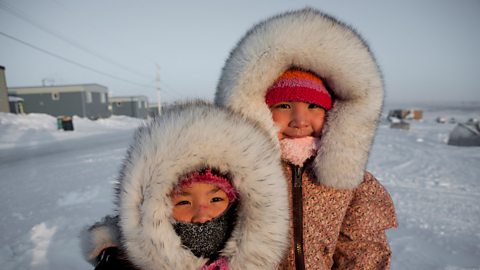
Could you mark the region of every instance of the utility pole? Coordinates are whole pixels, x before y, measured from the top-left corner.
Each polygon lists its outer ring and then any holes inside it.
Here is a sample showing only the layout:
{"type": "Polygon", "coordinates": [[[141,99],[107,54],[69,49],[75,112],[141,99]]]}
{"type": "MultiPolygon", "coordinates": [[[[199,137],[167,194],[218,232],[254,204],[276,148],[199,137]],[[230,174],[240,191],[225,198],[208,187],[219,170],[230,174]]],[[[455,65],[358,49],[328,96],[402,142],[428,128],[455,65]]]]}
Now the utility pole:
{"type": "Polygon", "coordinates": [[[158,64],[156,64],[156,85],[157,99],[158,113],[159,117],[161,114],[161,106],[160,85],[160,68],[158,64]]]}

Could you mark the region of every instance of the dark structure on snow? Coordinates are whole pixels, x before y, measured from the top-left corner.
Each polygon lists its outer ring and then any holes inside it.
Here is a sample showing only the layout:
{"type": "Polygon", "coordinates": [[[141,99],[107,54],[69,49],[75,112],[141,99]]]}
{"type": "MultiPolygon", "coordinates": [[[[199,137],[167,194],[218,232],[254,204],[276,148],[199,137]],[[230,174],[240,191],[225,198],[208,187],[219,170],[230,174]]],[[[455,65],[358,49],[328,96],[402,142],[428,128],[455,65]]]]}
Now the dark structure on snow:
{"type": "Polygon", "coordinates": [[[418,120],[423,118],[423,111],[418,109],[397,109],[393,110],[390,110],[387,118],[406,119],[418,120]]]}
{"type": "Polygon", "coordinates": [[[458,146],[480,146],[480,122],[471,121],[471,122],[457,124],[455,128],[451,132],[449,136],[448,144],[458,146]]]}
{"type": "Polygon", "coordinates": [[[8,112],[10,111],[9,106],[8,94],[6,82],[5,72],[5,68],[2,66],[0,66],[0,112],[8,112]]]}

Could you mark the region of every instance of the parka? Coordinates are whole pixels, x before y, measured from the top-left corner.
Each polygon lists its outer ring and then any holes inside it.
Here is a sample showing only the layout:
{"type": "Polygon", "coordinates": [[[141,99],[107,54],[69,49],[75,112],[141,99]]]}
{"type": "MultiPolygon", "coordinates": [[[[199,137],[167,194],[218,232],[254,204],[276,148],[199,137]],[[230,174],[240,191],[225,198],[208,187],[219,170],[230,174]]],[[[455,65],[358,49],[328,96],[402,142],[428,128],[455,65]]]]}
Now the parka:
{"type": "Polygon", "coordinates": [[[222,70],[215,97],[215,104],[229,108],[249,118],[259,122],[260,126],[268,131],[274,141],[277,137],[277,132],[269,109],[265,102],[265,96],[268,89],[281,74],[291,68],[298,68],[316,73],[325,82],[334,99],[333,108],[327,112],[321,138],[321,146],[313,159],[300,168],[284,164],[284,171],[288,181],[291,218],[290,227],[290,251],[279,269],[389,269],[391,253],[384,230],[398,226],[392,200],[386,190],[373,175],[366,171],[366,165],[383,104],[384,84],[380,70],[368,45],[353,28],[326,14],[311,8],[306,8],[277,15],[255,25],[245,34],[231,52],[222,70]]]}
{"type": "Polygon", "coordinates": [[[205,102],[197,101],[171,106],[160,116],[138,129],[121,168],[115,199],[117,218],[107,218],[86,230],[82,235],[83,252],[86,259],[95,264],[97,256],[108,247],[117,246],[121,250],[125,264],[130,264],[139,269],[145,270],[170,269],[200,269],[208,262],[207,258],[197,257],[183,245],[173,226],[171,192],[181,178],[187,174],[205,168],[215,169],[223,175],[228,175],[238,193],[237,217],[231,234],[220,254],[228,260],[229,269],[275,269],[285,255],[288,248],[288,194],[280,160],[280,156],[274,142],[258,124],[228,110],[205,102]]]}

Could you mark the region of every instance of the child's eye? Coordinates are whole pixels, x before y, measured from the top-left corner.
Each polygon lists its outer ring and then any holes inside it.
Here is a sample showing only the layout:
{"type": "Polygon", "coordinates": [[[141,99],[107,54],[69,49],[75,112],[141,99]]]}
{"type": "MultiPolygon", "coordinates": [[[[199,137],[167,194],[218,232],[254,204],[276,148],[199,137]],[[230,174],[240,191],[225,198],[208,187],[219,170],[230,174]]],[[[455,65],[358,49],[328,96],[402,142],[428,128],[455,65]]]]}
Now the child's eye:
{"type": "Polygon", "coordinates": [[[220,197],[215,197],[211,199],[211,202],[219,202],[224,201],[224,199],[220,197]]]}
{"type": "Polygon", "coordinates": [[[273,108],[280,109],[289,109],[291,108],[290,104],[286,103],[281,103],[274,105],[273,108]]]}
{"type": "Polygon", "coordinates": [[[324,109],[322,107],[316,104],[314,104],[310,103],[308,106],[309,109],[324,109]]]}
{"type": "Polygon", "coordinates": [[[190,202],[186,200],[184,200],[177,202],[175,205],[175,206],[188,205],[190,204],[190,202]]]}

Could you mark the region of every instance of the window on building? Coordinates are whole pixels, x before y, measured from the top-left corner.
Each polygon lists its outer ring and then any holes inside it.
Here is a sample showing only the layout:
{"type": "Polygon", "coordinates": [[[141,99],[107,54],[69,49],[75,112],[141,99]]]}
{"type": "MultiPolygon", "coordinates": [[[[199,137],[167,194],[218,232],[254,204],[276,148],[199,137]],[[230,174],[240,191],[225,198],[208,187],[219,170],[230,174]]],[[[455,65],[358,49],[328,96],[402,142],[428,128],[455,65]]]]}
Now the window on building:
{"type": "Polygon", "coordinates": [[[141,101],[137,101],[138,107],[140,110],[142,107],[142,102],[141,101]]]}
{"type": "Polygon", "coordinates": [[[52,92],[51,95],[52,100],[58,101],[60,98],[60,96],[58,92],[52,92]]]}
{"type": "Polygon", "coordinates": [[[102,103],[106,103],[106,94],[104,93],[100,93],[100,102],[102,103]]]}
{"type": "Polygon", "coordinates": [[[92,103],[92,93],[87,91],[86,93],[85,91],[86,97],[86,103],[92,103]]]}

